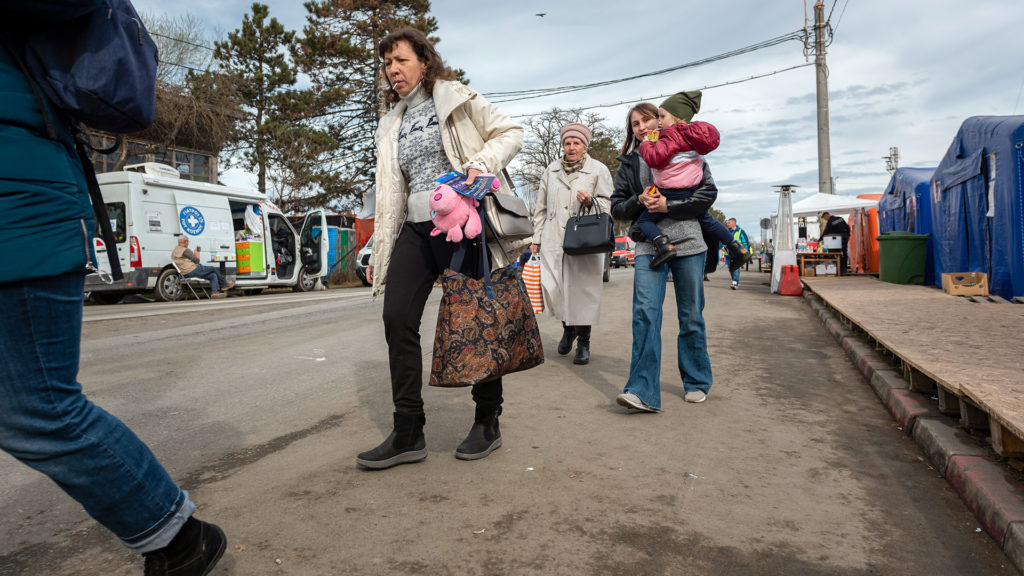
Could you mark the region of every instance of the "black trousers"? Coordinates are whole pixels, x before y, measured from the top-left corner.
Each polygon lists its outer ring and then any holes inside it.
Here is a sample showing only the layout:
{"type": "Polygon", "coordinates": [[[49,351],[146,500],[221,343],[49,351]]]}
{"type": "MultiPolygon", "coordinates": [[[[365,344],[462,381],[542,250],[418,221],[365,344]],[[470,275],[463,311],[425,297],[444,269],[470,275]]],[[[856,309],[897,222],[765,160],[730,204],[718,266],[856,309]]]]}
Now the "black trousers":
{"type": "MultiPolygon", "coordinates": [[[[457,244],[444,241],[444,234],[434,237],[428,235],[434,227],[430,221],[419,223],[404,223],[396,242],[390,261],[384,298],[383,317],[390,365],[393,400],[396,412],[411,414],[423,414],[422,388],[423,384],[422,363],[423,356],[420,338],[420,326],[426,302],[436,280],[449,265],[457,244]]],[[[502,380],[498,379],[472,386],[473,399],[480,407],[497,408],[502,404],[502,380]]],[[[480,243],[478,238],[470,241],[461,272],[474,278],[481,277],[480,243]]]]}

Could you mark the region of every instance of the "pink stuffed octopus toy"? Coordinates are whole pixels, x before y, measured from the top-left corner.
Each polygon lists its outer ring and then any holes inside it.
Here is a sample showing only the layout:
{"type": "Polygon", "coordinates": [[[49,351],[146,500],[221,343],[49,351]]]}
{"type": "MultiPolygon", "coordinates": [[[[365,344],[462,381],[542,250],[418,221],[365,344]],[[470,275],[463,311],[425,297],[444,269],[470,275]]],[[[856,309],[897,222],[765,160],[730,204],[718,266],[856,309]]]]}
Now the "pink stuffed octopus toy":
{"type": "Polygon", "coordinates": [[[460,194],[447,185],[443,184],[436,188],[429,198],[429,205],[431,212],[431,218],[435,226],[429,235],[436,236],[446,232],[446,240],[450,242],[461,242],[464,236],[468,238],[475,238],[482,232],[482,224],[477,209],[479,203],[476,199],[460,194]]]}

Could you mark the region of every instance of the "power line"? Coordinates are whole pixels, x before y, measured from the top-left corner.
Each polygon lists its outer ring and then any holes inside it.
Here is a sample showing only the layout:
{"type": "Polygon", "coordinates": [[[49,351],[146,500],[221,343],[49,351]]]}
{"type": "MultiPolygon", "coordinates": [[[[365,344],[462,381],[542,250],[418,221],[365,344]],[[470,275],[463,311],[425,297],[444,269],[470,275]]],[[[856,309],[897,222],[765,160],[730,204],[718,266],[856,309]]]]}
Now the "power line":
{"type": "Polygon", "coordinates": [[[205,49],[211,51],[217,50],[213,47],[202,44],[195,43],[190,41],[179,38],[169,36],[156,32],[151,31],[148,33],[152,36],[155,36],[167,39],[173,41],[190,45],[196,47],[205,49]]]}
{"type": "Polygon", "coordinates": [[[797,40],[804,42],[806,35],[806,30],[800,30],[744,47],[702,59],[655,71],[622,78],[586,84],[564,86],[551,88],[500,92],[493,92],[482,94],[489,99],[494,98],[493,102],[498,103],[537,98],[606,86],[658,75],[698,66],[722,60],[777,45],[792,40],[797,40]]]}
{"type": "Polygon", "coordinates": [[[848,4],[849,0],[845,0],[844,5],[842,9],[836,24],[832,31],[833,36],[837,31],[839,26],[845,13],[846,8],[848,4]]]}
{"type": "Polygon", "coordinates": [[[159,63],[168,65],[187,69],[198,73],[203,74],[208,72],[208,70],[200,70],[190,66],[184,64],[162,60],[157,59],[159,63]]]}
{"type": "MultiPolygon", "coordinates": [[[[813,65],[815,63],[806,63],[770,72],[752,76],[744,79],[729,81],[717,84],[704,86],[701,90],[706,90],[736,84],[767,77],[789,71],[813,65]]],[[[599,108],[605,108],[654,100],[660,98],[666,98],[672,94],[660,94],[662,95],[651,96],[633,100],[621,101],[616,103],[595,105],[579,108],[577,110],[587,110],[599,108]]],[[[532,117],[546,114],[547,112],[516,115],[510,116],[513,118],[521,118],[532,117]]]]}

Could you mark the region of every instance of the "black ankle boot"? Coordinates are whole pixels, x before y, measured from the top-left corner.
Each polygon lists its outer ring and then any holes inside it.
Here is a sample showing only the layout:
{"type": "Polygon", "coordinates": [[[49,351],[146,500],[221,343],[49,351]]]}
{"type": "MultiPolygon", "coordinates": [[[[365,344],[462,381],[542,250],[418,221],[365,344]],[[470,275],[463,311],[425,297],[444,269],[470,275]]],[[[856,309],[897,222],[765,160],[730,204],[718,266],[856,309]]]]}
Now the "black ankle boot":
{"type": "Polygon", "coordinates": [[[677,256],[673,245],[669,243],[668,237],[663,234],[653,239],[652,241],[656,250],[656,255],[649,266],[653,269],[657,268],[671,260],[677,256]]]}
{"type": "Polygon", "coordinates": [[[145,561],[144,576],[205,576],[216,565],[225,550],[227,541],[224,533],[218,526],[190,517],[169,544],[164,548],[143,554],[145,561]]]}
{"type": "Polygon", "coordinates": [[[482,407],[477,404],[474,423],[468,435],[455,451],[455,458],[462,460],[475,460],[484,458],[502,445],[498,416],[501,414],[501,407],[482,407]]]}
{"type": "Polygon", "coordinates": [[[735,240],[726,246],[730,258],[729,269],[730,273],[731,273],[739,269],[747,263],[750,259],[751,255],[748,251],[744,249],[742,245],[738,240],[735,240]]]}
{"type": "Polygon", "coordinates": [[[574,338],[575,340],[575,326],[566,326],[565,322],[562,322],[563,328],[563,334],[558,346],[557,351],[559,355],[566,355],[571,351],[574,338]]]}
{"type": "Polygon", "coordinates": [[[578,336],[577,341],[576,353],[572,363],[581,365],[589,363],[590,354],[589,351],[591,330],[591,326],[577,326],[577,333],[578,336]]]}
{"type": "Polygon", "coordinates": [[[363,468],[372,469],[386,469],[399,464],[420,462],[426,459],[427,453],[423,431],[425,420],[425,414],[407,414],[394,412],[394,429],[385,441],[372,450],[361,453],[357,456],[357,464],[363,468]]]}

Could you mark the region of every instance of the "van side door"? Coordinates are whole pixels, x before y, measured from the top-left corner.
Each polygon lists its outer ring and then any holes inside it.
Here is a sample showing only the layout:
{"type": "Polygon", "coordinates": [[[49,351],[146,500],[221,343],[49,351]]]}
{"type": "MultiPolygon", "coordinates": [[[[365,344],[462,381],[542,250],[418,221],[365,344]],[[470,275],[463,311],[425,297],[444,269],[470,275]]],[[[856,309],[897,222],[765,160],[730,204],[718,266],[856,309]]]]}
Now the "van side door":
{"type": "Polygon", "coordinates": [[[299,237],[299,249],[300,259],[307,278],[317,278],[325,276],[328,271],[328,259],[329,241],[327,235],[326,213],[322,210],[314,210],[306,215],[299,237]]]}

